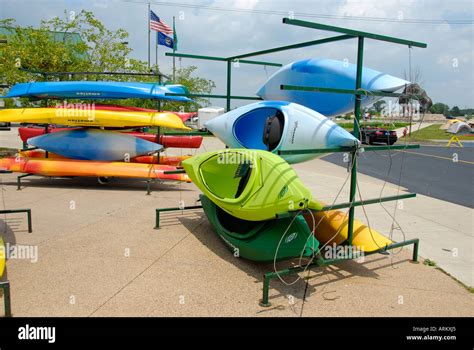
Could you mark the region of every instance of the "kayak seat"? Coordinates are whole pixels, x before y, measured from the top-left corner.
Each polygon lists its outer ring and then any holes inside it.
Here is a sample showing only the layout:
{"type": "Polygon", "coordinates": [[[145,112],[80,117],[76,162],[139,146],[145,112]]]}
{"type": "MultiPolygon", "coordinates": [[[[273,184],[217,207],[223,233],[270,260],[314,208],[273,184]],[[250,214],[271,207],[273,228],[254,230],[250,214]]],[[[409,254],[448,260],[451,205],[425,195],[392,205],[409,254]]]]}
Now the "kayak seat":
{"type": "Polygon", "coordinates": [[[283,133],[284,121],[284,117],[282,111],[276,111],[275,115],[271,116],[266,119],[265,124],[263,135],[263,143],[267,146],[267,150],[270,151],[274,150],[280,142],[283,133]]]}
{"type": "Polygon", "coordinates": [[[239,198],[246,186],[250,177],[251,171],[251,163],[249,162],[245,162],[240,164],[236,171],[235,177],[241,177],[236,193],[234,198],[239,198]]]}
{"type": "Polygon", "coordinates": [[[217,218],[222,227],[228,231],[238,235],[244,235],[242,236],[248,235],[252,231],[262,225],[262,222],[258,221],[249,221],[237,218],[231,215],[220,208],[216,206],[216,210],[217,218]]]}
{"type": "MultiPolygon", "coordinates": [[[[268,150],[268,145],[264,142],[262,137],[265,133],[266,127],[266,122],[268,118],[276,115],[280,111],[276,108],[270,107],[262,107],[250,111],[242,115],[235,121],[234,128],[234,135],[235,137],[243,148],[262,150],[268,150]]],[[[280,123],[282,128],[284,123],[280,123]]]]}

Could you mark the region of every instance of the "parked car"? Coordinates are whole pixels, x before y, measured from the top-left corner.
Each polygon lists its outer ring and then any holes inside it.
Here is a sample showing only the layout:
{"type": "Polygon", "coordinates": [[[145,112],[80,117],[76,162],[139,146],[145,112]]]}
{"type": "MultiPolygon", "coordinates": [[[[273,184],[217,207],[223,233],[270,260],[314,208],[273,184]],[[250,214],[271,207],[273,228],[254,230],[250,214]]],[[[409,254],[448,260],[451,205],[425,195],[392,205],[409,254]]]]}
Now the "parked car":
{"type": "Polygon", "coordinates": [[[378,143],[382,143],[390,145],[394,144],[398,139],[396,132],[381,128],[364,127],[360,129],[360,133],[361,137],[360,138],[362,142],[369,145],[378,143]]]}

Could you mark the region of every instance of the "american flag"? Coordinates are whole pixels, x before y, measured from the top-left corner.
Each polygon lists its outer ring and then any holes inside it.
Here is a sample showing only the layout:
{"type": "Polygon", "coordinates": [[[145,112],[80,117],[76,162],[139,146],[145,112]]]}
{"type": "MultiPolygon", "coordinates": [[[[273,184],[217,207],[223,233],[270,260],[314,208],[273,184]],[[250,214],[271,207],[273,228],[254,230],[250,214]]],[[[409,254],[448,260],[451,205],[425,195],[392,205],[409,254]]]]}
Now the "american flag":
{"type": "Polygon", "coordinates": [[[171,27],[166,24],[162,21],[160,19],[151,9],[150,12],[150,29],[155,30],[153,31],[161,32],[167,34],[173,34],[173,31],[171,27]]]}

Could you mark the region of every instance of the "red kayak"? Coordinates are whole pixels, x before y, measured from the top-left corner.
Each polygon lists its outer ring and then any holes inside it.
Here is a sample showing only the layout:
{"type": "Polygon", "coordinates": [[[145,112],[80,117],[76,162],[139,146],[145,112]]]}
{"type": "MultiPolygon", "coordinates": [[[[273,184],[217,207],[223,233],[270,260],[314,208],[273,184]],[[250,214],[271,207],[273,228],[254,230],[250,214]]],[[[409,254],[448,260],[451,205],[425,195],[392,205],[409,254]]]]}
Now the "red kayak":
{"type": "MultiPolygon", "coordinates": [[[[124,131],[124,133],[152,142],[161,144],[166,148],[172,147],[179,148],[200,148],[203,138],[202,136],[178,136],[160,135],[159,143],[157,140],[157,135],[149,133],[133,131],[132,132],[124,131]]],[[[45,129],[42,127],[32,127],[18,127],[19,135],[22,141],[25,142],[30,138],[45,134],[45,129]]],[[[57,132],[67,130],[71,130],[71,128],[57,128],[53,126],[49,126],[48,132],[57,132]]]]}

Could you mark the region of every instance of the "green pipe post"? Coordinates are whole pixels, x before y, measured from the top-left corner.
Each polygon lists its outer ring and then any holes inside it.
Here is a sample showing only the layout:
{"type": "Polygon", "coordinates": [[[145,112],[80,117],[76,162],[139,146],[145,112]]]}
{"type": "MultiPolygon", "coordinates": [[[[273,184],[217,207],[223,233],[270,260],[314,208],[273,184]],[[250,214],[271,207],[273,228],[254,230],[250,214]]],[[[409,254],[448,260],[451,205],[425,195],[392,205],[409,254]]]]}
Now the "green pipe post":
{"type": "Polygon", "coordinates": [[[269,301],[269,289],[270,279],[273,277],[270,277],[269,273],[265,273],[263,279],[263,294],[262,299],[259,304],[259,305],[263,307],[267,307],[271,306],[271,303],[269,301]]]}
{"type": "Polygon", "coordinates": [[[283,18],[283,23],[293,25],[314,29],[316,29],[346,34],[361,38],[366,37],[374,40],[378,40],[388,42],[410,46],[424,48],[428,47],[426,43],[417,42],[394,37],[386,36],[373,33],[360,31],[339,27],[333,26],[312,22],[294,19],[287,18],[283,18]]]}
{"type": "Polygon", "coordinates": [[[12,316],[11,309],[11,305],[10,286],[10,282],[8,281],[4,281],[6,282],[0,282],[0,288],[2,288],[4,293],[3,297],[4,299],[4,303],[5,317],[10,317],[12,316]]]}
{"type": "MultiPolygon", "coordinates": [[[[164,55],[168,56],[197,59],[209,60],[218,61],[227,61],[232,58],[221,57],[213,56],[205,56],[201,55],[185,54],[171,53],[167,53],[164,55]]],[[[269,66],[282,67],[283,65],[279,63],[278,63],[263,61],[243,60],[239,60],[239,62],[245,64],[262,65],[269,66]]]]}
{"type": "Polygon", "coordinates": [[[414,246],[412,260],[414,263],[418,263],[418,257],[419,243],[419,239],[414,239],[414,246]]]}
{"type": "Polygon", "coordinates": [[[342,35],[338,36],[321,39],[303,42],[295,44],[277,47],[269,49],[257,51],[249,53],[228,57],[231,59],[239,59],[254,56],[266,54],[294,49],[300,48],[332,42],[349,39],[354,38],[354,36],[350,35],[342,35]]]}
{"type": "Polygon", "coordinates": [[[25,177],[28,177],[33,175],[35,174],[31,174],[27,173],[29,174],[25,174],[17,176],[17,190],[21,190],[21,179],[25,177]]]}
{"type": "MultiPolygon", "coordinates": [[[[355,90],[360,90],[362,81],[363,61],[364,41],[364,37],[360,36],[358,38],[357,69],[356,78],[356,83],[355,90]]],[[[351,165],[352,169],[351,172],[350,195],[349,203],[353,203],[355,198],[357,186],[357,179],[356,156],[356,151],[353,151],[351,159],[353,163],[351,165]]],[[[360,95],[355,95],[355,116],[353,132],[354,137],[358,140],[360,136],[359,123],[361,115],[361,99],[360,95]]],[[[354,220],[355,209],[352,205],[349,210],[348,231],[348,244],[352,245],[353,234],[354,220]]]]}
{"type": "Polygon", "coordinates": [[[7,209],[3,210],[0,210],[0,214],[5,214],[22,213],[26,213],[27,215],[28,232],[31,233],[32,233],[32,220],[31,209],[7,209]]]}
{"type": "MultiPolygon", "coordinates": [[[[227,99],[227,95],[209,94],[186,93],[185,93],[165,93],[165,96],[183,96],[192,98],[195,97],[214,98],[223,99],[227,99]]],[[[262,100],[262,98],[257,96],[241,96],[231,95],[230,97],[231,99],[246,100],[262,100]]]]}
{"type": "MultiPolygon", "coordinates": [[[[259,304],[263,307],[268,307],[272,304],[269,301],[269,285],[271,280],[276,278],[279,276],[285,276],[294,274],[314,267],[331,265],[345,261],[353,260],[353,257],[348,258],[330,259],[325,259],[320,255],[308,266],[303,265],[291,267],[283,270],[264,273],[263,288],[263,293],[261,301],[259,304]]],[[[397,248],[414,244],[413,245],[413,256],[412,258],[413,262],[417,262],[418,255],[419,239],[413,239],[391,244],[369,253],[365,253],[366,256],[385,252],[397,248]]]]}
{"type": "MultiPolygon", "coordinates": [[[[393,97],[401,97],[407,95],[402,93],[386,92],[381,91],[361,90],[342,89],[336,88],[331,88],[307,86],[291,85],[286,85],[284,84],[279,86],[281,90],[305,91],[312,92],[318,92],[333,93],[357,95],[368,96],[393,97]]],[[[410,95],[416,98],[421,98],[421,95],[410,95]]]]}
{"type": "Polygon", "coordinates": [[[160,227],[160,214],[161,212],[178,211],[190,210],[195,209],[199,209],[203,207],[201,205],[197,205],[195,206],[190,206],[181,208],[179,207],[164,208],[160,208],[156,209],[156,212],[155,225],[154,229],[159,229],[160,227]]]}
{"type": "Polygon", "coordinates": [[[231,67],[232,62],[229,58],[227,61],[227,80],[226,107],[226,112],[230,111],[231,105],[231,71],[232,65],[231,67]]]}
{"type": "Polygon", "coordinates": [[[408,193],[406,194],[376,198],[361,201],[357,201],[337,204],[330,206],[326,206],[318,210],[313,210],[313,212],[322,212],[330,210],[334,210],[365,205],[375,204],[385,202],[398,200],[403,199],[407,199],[416,197],[416,193],[408,193]]]}

